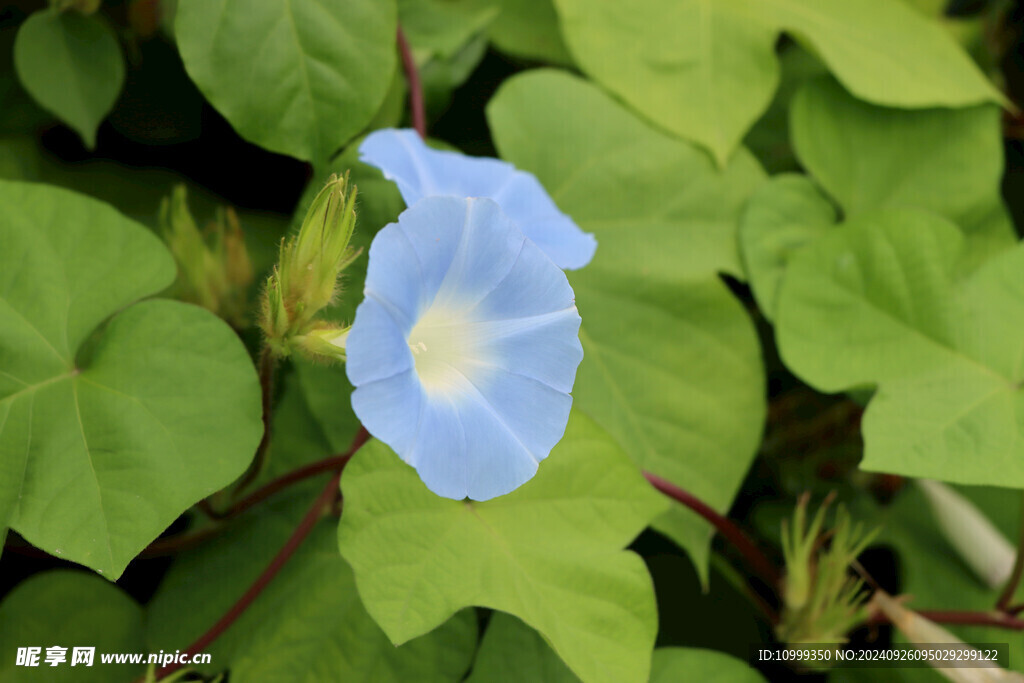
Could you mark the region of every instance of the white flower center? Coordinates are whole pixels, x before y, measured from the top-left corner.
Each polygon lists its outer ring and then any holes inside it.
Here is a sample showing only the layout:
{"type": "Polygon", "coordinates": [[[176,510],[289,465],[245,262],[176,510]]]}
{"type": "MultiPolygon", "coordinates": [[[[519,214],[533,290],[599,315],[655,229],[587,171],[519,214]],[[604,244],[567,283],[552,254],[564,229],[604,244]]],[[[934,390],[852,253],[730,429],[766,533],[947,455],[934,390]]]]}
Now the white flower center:
{"type": "Polygon", "coordinates": [[[481,340],[474,324],[468,320],[462,312],[443,308],[431,308],[416,323],[409,334],[408,343],[414,356],[415,368],[422,384],[428,393],[449,392],[465,385],[466,377],[474,363],[482,362],[481,340]]]}

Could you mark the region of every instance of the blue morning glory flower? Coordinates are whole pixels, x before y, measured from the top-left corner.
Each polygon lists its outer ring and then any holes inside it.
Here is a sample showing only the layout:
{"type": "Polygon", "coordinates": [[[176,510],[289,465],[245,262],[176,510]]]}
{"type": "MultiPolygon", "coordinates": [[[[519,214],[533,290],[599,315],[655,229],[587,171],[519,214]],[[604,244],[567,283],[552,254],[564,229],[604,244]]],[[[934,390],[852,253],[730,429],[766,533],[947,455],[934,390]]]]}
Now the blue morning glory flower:
{"type": "Polygon", "coordinates": [[[562,269],[582,269],[593,257],[597,244],[593,235],[582,231],[571,218],[561,212],[535,176],[499,159],[471,157],[455,152],[434,150],[426,145],[414,130],[383,129],[371,133],[360,146],[361,160],[380,169],[388,179],[395,181],[407,206],[413,206],[420,198],[432,196],[483,197],[493,199],[524,233],[562,269]]]}
{"type": "Polygon", "coordinates": [[[578,336],[580,322],[572,290],[563,272],[489,199],[433,197],[419,201],[377,234],[370,248],[364,300],[359,306],[346,342],[346,372],[355,389],[351,405],[366,428],[417,470],[428,489],[452,499],[484,500],[508,493],[533,477],[540,463],[564,434],[572,401],[570,393],[583,352],[578,336]]]}

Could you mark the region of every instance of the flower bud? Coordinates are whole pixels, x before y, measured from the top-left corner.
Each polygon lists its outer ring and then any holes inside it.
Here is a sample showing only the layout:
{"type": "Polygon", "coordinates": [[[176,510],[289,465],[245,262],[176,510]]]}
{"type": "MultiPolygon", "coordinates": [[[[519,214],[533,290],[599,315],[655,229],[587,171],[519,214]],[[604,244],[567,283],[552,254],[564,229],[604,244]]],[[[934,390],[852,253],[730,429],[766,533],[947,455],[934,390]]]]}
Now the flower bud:
{"type": "Polygon", "coordinates": [[[205,307],[238,327],[244,327],[248,305],[247,292],[253,278],[252,268],[237,215],[231,208],[219,210],[217,216],[204,233],[200,231],[188,208],[186,187],[178,184],[161,204],[159,221],[164,238],[177,262],[180,273],[172,291],[176,297],[205,307]]]}
{"type": "Polygon", "coordinates": [[[340,178],[333,176],[313,200],[297,236],[282,255],[281,265],[284,285],[293,289],[286,296],[294,295],[296,300],[304,304],[303,314],[310,318],[333,300],[341,270],[350,262],[346,254],[355,224],[354,204],[356,195],[355,189],[346,196],[347,176],[340,178]]]}
{"type": "Polygon", "coordinates": [[[198,304],[217,313],[219,306],[219,296],[224,287],[223,279],[219,277],[213,255],[207,246],[188,208],[185,185],[177,185],[170,196],[161,203],[159,220],[164,238],[176,260],[180,272],[175,287],[175,293],[178,298],[198,304]]]}
{"type": "Polygon", "coordinates": [[[334,300],[339,290],[338,283],[341,273],[362,253],[348,246],[354,230],[356,215],[354,207],[357,192],[354,186],[349,188],[347,175],[343,177],[332,176],[311,203],[297,235],[282,245],[278,264],[268,281],[261,324],[271,347],[279,355],[287,355],[295,348],[331,359],[338,358],[337,350],[325,347],[320,331],[325,326],[316,319],[317,314],[334,300]]]}
{"type": "Polygon", "coordinates": [[[783,587],[784,606],[776,635],[787,644],[845,642],[847,632],[866,617],[864,584],[849,572],[850,565],[875,536],[874,532],[865,533],[861,526],[853,524],[848,514],[840,506],[829,534],[822,534],[828,500],[820,508],[808,526],[806,510],[808,501],[806,495],[798,503],[791,526],[784,521],[782,546],[786,569],[783,587]]]}
{"type": "Polygon", "coordinates": [[[350,327],[344,328],[333,326],[329,326],[315,329],[304,335],[295,338],[295,346],[303,352],[305,356],[313,360],[328,362],[344,362],[346,358],[346,342],[350,327]]]}

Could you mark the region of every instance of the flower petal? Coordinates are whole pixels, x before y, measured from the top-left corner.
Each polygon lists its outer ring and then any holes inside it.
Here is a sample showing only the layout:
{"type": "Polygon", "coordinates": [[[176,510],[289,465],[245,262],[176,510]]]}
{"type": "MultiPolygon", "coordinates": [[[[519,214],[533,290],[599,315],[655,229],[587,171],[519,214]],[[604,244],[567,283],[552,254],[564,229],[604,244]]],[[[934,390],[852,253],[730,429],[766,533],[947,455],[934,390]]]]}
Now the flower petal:
{"type": "Polygon", "coordinates": [[[427,146],[413,130],[382,129],[371,133],[360,146],[360,159],[382,170],[387,178],[395,181],[408,207],[428,196],[481,197],[494,199],[530,240],[534,242],[561,268],[574,269],[583,267],[591,260],[596,249],[596,241],[592,234],[582,232],[570,217],[561,212],[535,176],[497,159],[466,156],[455,152],[435,150],[427,146]]]}
{"type": "Polygon", "coordinates": [[[390,225],[380,231],[371,244],[368,257],[368,270],[365,282],[364,293],[367,298],[372,298],[389,311],[400,324],[405,335],[430,301],[425,300],[430,286],[424,282],[426,275],[411,241],[402,229],[390,229],[390,225]]]}
{"type": "MultiPolygon", "coordinates": [[[[460,500],[467,496],[468,469],[466,440],[461,418],[451,399],[436,397],[426,400],[419,421],[417,438],[411,449],[404,452],[396,450],[403,460],[413,466],[428,488],[439,496],[460,500]]],[[[394,450],[394,444],[386,441],[394,450]]]]}
{"type": "Polygon", "coordinates": [[[413,369],[409,369],[395,375],[360,385],[354,391],[351,398],[354,411],[369,432],[392,447],[397,453],[411,453],[419,427],[419,419],[425,398],[420,384],[413,369]]]}
{"type": "Polygon", "coordinates": [[[407,342],[406,333],[389,310],[376,299],[368,296],[359,306],[346,342],[346,373],[353,386],[359,386],[397,375],[414,367],[413,356],[407,342]]]}
{"type": "MultiPolygon", "coordinates": [[[[583,357],[583,350],[578,338],[578,332],[581,320],[574,307],[547,314],[522,319],[494,321],[474,324],[474,332],[487,347],[487,362],[490,367],[538,381],[560,392],[568,393],[573,385],[577,368],[583,357]]],[[[472,370],[467,368],[466,373],[475,376],[472,370]]]]}
{"type": "Polygon", "coordinates": [[[478,195],[493,198],[520,227],[529,238],[561,268],[570,270],[584,267],[591,261],[596,251],[597,241],[593,234],[583,232],[570,217],[562,213],[535,176],[524,171],[514,170],[505,180],[500,189],[478,195]]]}
{"type": "Polygon", "coordinates": [[[429,196],[404,212],[396,223],[382,229],[371,247],[365,299],[360,305],[347,342],[348,376],[356,387],[352,405],[365,426],[415,468],[431,490],[445,497],[484,500],[510,492],[527,481],[563,434],[573,399],[569,395],[583,351],[578,338],[580,320],[566,275],[490,200],[429,196]]]}
{"type": "MultiPolygon", "coordinates": [[[[443,396],[428,394],[422,430],[430,434],[430,439],[422,432],[410,458],[427,487],[442,496],[459,499],[487,500],[510,492],[534,476],[541,458],[534,454],[475,387],[465,377],[461,377],[457,389],[443,396]]],[[[566,427],[563,420],[561,430],[566,427]]]]}

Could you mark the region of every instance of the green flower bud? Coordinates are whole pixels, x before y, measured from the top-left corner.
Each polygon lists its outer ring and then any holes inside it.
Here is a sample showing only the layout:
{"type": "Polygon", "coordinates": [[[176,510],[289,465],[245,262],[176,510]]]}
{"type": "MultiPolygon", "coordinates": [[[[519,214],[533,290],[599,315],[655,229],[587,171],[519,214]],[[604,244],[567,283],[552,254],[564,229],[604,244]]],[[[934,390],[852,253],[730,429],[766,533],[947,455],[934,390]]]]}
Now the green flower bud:
{"type": "Polygon", "coordinates": [[[339,279],[342,273],[362,252],[349,246],[355,225],[356,215],[354,207],[357,192],[354,186],[349,188],[347,174],[343,177],[332,176],[311,203],[297,235],[282,244],[278,265],[268,281],[261,324],[271,347],[277,355],[287,355],[294,349],[333,360],[338,358],[337,347],[329,348],[322,344],[329,344],[321,338],[324,324],[316,319],[317,314],[335,299],[339,291],[339,279]]]}
{"type": "Polygon", "coordinates": [[[354,187],[351,192],[347,192],[347,176],[340,178],[334,175],[312,201],[297,237],[285,248],[281,258],[282,280],[287,296],[303,304],[303,314],[309,319],[335,298],[338,278],[344,266],[351,262],[349,244],[355,225],[354,202],[357,194],[354,187]]]}
{"type": "Polygon", "coordinates": [[[315,329],[307,334],[296,337],[294,341],[296,348],[308,358],[315,361],[332,362],[344,362],[346,358],[346,350],[345,346],[350,327],[343,328],[334,326],[329,326],[315,329]]]}
{"type": "Polygon", "coordinates": [[[163,201],[160,208],[159,222],[163,236],[177,262],[179,275],[172,292],[176,297],[205,307],[238,327],[244,327],[248,305],[247,292],[253,278],[252,270],[238,217],[231,208],[219,210],[217,216],[204,233],[200,231],[188,208],[186,188],[183,184],[174,188],[170,197],[163,201]]]}
{"type": "Polygon", "coordinates": [[[863,582],[850,573],[850,565],[875,536],[874,532],[866,533],[860,525],[854,525],[844,509],[838,508],[831,530],[822,534],[826,511],[830,501],[826,500],[808,526],[807,519],[807,496],[798,502],[792,523],[782,522],[782,546],[786,569],[783,585],[783,610],[776,634],[787,644],[816,643],[841,643],[846,641],[846,633],[867,617],[863,582]]]}

